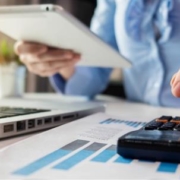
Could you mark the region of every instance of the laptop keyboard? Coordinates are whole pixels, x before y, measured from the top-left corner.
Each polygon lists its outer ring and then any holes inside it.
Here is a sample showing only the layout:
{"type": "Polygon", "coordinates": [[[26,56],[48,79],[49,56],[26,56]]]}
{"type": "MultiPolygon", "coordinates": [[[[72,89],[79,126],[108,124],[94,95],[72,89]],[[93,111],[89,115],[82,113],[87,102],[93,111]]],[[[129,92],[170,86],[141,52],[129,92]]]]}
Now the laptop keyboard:
{"type": "Polygon", "coordinates": [[[27,115],[36,113],[47,112],[51,110],[48,110],[42,109],[28,108],[24,108],[10,107],[0,106],[0,118],[4,118],[17,116],[22,115],[27,115]]]}

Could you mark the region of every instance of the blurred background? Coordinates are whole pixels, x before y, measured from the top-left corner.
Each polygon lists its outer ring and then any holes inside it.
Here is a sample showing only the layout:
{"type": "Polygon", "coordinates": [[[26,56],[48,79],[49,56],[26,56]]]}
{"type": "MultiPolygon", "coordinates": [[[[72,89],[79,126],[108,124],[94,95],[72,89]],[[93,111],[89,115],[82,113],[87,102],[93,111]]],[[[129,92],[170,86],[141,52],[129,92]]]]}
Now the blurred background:
{"type": "MultiPolygon", "coordinates": [[[[0,6],[7,5],[12,5],[33,4],[45,4],[49,3],[61,5],[63,8],[72,14],[76,17],[82,22],[89,27],[90,25],[91,19],[93,15],[94,11],[96,7],[96,0],[0,0],[0,6]]],[[[42,78],[31,73],[27,72],[26,85],[26,92],[54,92],[54,91],[50,85],[48,78],[42,78]]],[[[125,97],[123,88],[122,83],[122,74],[120,69],[114,69],[114,70],[111,76],[111,79],[107,88],[103,93],[104,94],[112,95],[114,96],[125,97]]],[[[10,43],[14,43],[14,41],[1,33],[0,34],[0,40],[6,38],[10,43]]]]}

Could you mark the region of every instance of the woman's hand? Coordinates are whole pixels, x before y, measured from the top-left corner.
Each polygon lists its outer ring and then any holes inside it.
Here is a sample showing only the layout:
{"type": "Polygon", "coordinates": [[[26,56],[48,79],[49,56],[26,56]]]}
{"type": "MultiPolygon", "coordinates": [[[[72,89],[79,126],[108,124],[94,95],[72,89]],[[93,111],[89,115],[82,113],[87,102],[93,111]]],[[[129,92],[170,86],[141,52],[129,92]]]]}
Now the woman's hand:
{"type": "Polygon", "coordinates": [[[20,41],[15,44],[15,51],[19,56],[21,61],[25,64],[29,71],[37,75],[44,77],[51,76],[57,73],[60,73],[65,79],[69,79],[74,73],[75,68],[74,68],[76,63],[80,60],[80,54],[75,52],[72,50],[51,48],[45,45],[36,43],[26,42],[22,42],[20,41]]]}
{"type": "Polygon", "coordinates": [[[172,94],[176,97],[180,97],[180,70],[175,74],[174,75],[171,80],[171,88],[172,94]]]}

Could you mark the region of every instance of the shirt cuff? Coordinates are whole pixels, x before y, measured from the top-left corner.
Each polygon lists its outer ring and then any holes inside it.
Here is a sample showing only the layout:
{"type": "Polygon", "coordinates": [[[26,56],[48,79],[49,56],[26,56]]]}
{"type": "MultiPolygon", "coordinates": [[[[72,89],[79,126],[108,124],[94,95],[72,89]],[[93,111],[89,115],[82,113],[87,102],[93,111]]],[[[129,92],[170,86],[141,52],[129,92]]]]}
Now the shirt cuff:
{"type": "Polygon", "coordinates": [[[52,85],[56,92],[65,93],[65,89],[66,83],[65,79],[59,74],[56,74],[49,78],[50,80],[51,85],[52,85]]]}

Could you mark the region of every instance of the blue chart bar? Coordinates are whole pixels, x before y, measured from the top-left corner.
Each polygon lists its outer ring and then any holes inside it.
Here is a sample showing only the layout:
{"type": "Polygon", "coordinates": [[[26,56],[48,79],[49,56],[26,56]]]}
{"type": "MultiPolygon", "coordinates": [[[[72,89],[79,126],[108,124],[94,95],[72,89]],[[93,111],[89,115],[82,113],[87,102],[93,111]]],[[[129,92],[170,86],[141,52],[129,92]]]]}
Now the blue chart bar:
{"type": "Polygon", "coordinates": [[[115,163],[128,164],[130,163],[134,160],[132,159],[127,159],[121,156],[120,156],[114,161],[115,163]]]}
{"type": "Polygon", "coordinates": [[[141,122],[129,121],[125,120],[111,119],[107,119],[101,122],[99,123],[102,124],[118,124],[116,123],[120,124],[123,123],[129,126],[133,127],[137,128],[135,127],[142,126],[143,126],[147,123],[141,122]]]}
{"type": "Polygon", "coordinates": [[[116,156],[116,147],[117,146],[113,145],[111,146],[105,150],[103,151],[98,155],[91,160],[91,161],[95,162],[99,162],[104,163],[111,159],[115,154],[116,156]]]}
{"type": "Polygon", "coordinates": [[[63,147],[62,148],[55,151],[37,160],[18,170],[14,172],[13,173],[13,174],[26,176],[31,175],[31,174],[36,172],[41,169],[55,161],[61,158],[78,149],[88,143],[90,141],[81,140],[77,140],[63,147]]]}
{"type": "Polygon", "coordinates": [[[129,121],[128,122],[127,120],[126,125],[134,127],[133,126],[134,123],[137,124],[135,122],[129,121]]]}
{"type": "Polygon", "coordinates": [[[107,119],[101,122],[99,123],[102,124],[107,124],[111,122],[111,119],[107,119]]]}
{"type": "Polygon", "coordinates": [[[163,162],[162,164],[161,162],[157,170],[159,172],[160,172],[175,173],[178,167],[178,164],[174,163],[167,163],[163,162]]]}
{"type": "Polygon", "coordinates": [[[56,165],[56,166],[52,167],[55,169],[62,170],[68,170],[70,169],[84,160],[90,156],[94,153],[101,149],[101,148],[105,146],[105,144],[99,143],[94,143],[84,149],[78,152],[72,156],[56,165]]]}

